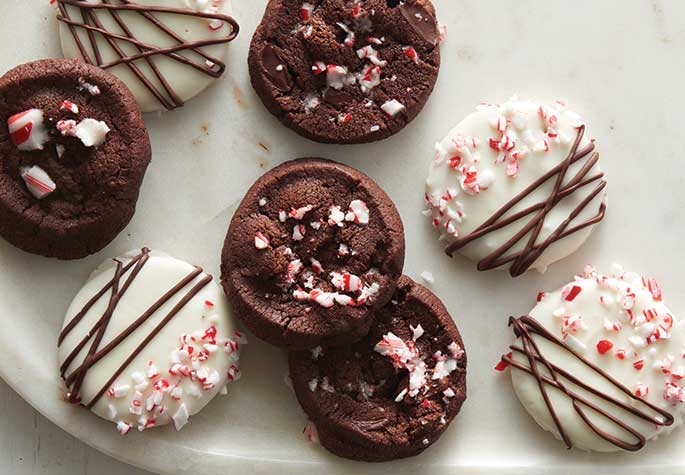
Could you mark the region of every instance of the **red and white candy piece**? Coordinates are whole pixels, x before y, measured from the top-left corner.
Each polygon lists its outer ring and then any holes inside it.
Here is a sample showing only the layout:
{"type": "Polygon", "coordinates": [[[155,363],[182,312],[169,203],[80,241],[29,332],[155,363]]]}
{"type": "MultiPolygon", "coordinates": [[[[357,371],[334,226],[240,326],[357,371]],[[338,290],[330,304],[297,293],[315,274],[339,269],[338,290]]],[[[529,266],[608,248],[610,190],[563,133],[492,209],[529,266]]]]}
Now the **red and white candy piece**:
{"type": "Polygon", "coordinates": [[[303,240],[306,233],[306,228],[303,224],[298,224],[293,227],[293,231],[292,238],[295,241],[299,241],[303,240]]]}
{"type": "Polygon", "coordinates": [[[304,2],[300,8],[299,12],[301,20],[305,23],[310,21],[314,10],[315,6],[307,2],[304,2]]]}
{"type": "Polygon", "coordinates": [[[348,85],[354,84],[356,80],[355,76],[349,74],[348,68],[341,66],[331,64],[326,67],[327,77],[327,85],[334,89],[339,90],[348,85]]]}
{"type": "Polygon", "coordinates": [[[48,139],[48,134],[44,124],[43,111],[38,109],[31,109],[11,116],[7,121],[11,139],[13,143],[19,150],[24,151],[43,150],[44,146],[48,139]]]}
{"type": "Polygon", "coordinates": [[[362,280],[357,276],[346,272],[340,273],[334,272],[330,274],[331,282],[336,288],[345,292],[355,292],[359,291],[362,285],[362,280]]]}
{"type": "Polygon", "coordinates": [[[381,105],[381,109],[390,117],[394,117],[398,114],[406,109],[406,108],[402,103],[395,99],[387,101],[381,105]]]}
{"type": "Polygon", "coordinates": [[[414,63],[418,64],[419,60],[419,56],[415,49],[416,48],[414,48],[410,46],[405,46],[404,48],[403,46],[403,51],[404,55],[411,59],[414,63]]]}
{"type": "Polygon", "coordinates": [[[643,397],[647,396],[649,392],[649,388],[648,385],[642,383],[638,383],[635,388],[634,394],[638,397],[643,397]]]}
{"type": "Polygon", "coordinates": [[[368,224],[370,215],[369,210],[365,202],[361,200],[354,200],[349,204],[348,212],[345,216],[345,220],[353,222],[357,224],[368,224]]]}
{"type": "Polygon", "coordinates": [[[56,184],[44,170],[38,166],[35,165],[30,167],[24,167],[20,169],[21,176],[32,195],[39,200],[45,198],[56,190],[56,184]]]}
{"type": "Polygon", "coordinates": [[[340,206],[335,206],[330,209],[330,212],[328,222],[331,225],[336,225],[340,227],[344,226],[345,217],[345,213],[342,211],[340,206]]]}
{"type": "Polygon", "coordinates": [[[368,59],[372,64],[376,66],[383,67],[387,66],[387,61],[381,59],[379,52],[374,48],[370,44],[361,48],[356,51],[357,56],[361,59],[368,59]]]}
{"type": "Polygon", "coordinates": [[[327,72],[327,67],[325,63],[321,61],[316,61],[312,66],[312,73],[316,76],[323,74],[323,73],[327,72]]]}
{"type": "Polygon", "coordinates": [[[96,120],[91,118],[87,118],[78,123],[71,119],[57,121],[56,128],[60,131],[63,136],[75,137],[79,138],[86,147],[95,147],[103,144],[110,129],[105,122],[96,120]]]}
{"type": "Polygon", "coordinates": [[[131,431],[132,427],[132,426],[120,420],[117,424],[117,430],[122,436],[126,435],[131,431]]]}
{"type": "Polygon", "coordinates": [[[306,206],[298,208],[299,209],[292,209],[289,214],[290,217],[295,219],[295,220],[299,221],[303,219],[306,213],[307,213],[313,209],[313,205],[306,205],[306,206]]]}
{"type": "Polygon", "coordinates": [[[73,113],[74,114],[78,114],[79,112],[79,108],[76,104],[71,101],[67,100],[65,100],[61,102],[59,106],[59,110],[61,111],[65,110],[73,113]]]}
{"type": "Polygon", "coordinates": [[[262,250],[267,248],[269,245],[269,240],[264,234],[260,232],[256,232],[254,242],[255,242],[255,246],[258,250],[262,250]]]}

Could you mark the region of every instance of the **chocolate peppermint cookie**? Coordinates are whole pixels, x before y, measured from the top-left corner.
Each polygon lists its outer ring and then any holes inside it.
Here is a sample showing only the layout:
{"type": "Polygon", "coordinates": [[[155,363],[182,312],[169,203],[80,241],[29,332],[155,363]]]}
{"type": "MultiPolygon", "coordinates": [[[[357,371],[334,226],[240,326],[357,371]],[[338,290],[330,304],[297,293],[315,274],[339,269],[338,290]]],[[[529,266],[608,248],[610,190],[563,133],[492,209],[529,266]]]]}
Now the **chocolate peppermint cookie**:
{"type": "Polygon", "coordinates": [[[438,439],[458,413],[466,397],[466,357],[459,332],[448,312],[438,298],[424,287],[403,276],[391,302],[377,312],[378,321],[366,338],[351,346],[292,352],[290,356],[290,372],[297,398],[317,429],[321,444],[336,455],[356,460],[379,462],[418,455],[438,439]]]}
{"type": "Polygon", "coordinates": [[[404,237],[401,219],[392,202],[382,189],[363,173],[335,162],[310,158],[288,162],[268,172],[251,187],[234,215],[226,237],[222,259],[222,283],[236,314],[254,334],[272,344],[292,348],[311,348],[321,344],[340,345],[358,340],[368,333],[376,311],[390,300],[402,271],[404,259],[404,237]]]}
{"type": "Polygon", "coordinates": [[[0,78],[0,122],[0,158],[0,235],[18,248],[35,254],[66,259],[77,259],[99,251],[115,238],[133,216],[139,191],[151,154],[149,139],[136,101],[123,83],[107,72],[75,60],[43,60],[18,66],[0,78]]]}
{"type": "Polygon", "coordinates": [[[370,142],[386,138],[398,132],[419,114],[433,89],[439,72],[441,29],[436,19],[434,7],[428,0],[389,1],[385,0],[328,0],[305,2],[298,0],[270,0],[265,15],[252,40],[249,57],[249,67],[253,86],[268,109],[286,125],[305,137],[320,142],[345,144],[370,142]]]}

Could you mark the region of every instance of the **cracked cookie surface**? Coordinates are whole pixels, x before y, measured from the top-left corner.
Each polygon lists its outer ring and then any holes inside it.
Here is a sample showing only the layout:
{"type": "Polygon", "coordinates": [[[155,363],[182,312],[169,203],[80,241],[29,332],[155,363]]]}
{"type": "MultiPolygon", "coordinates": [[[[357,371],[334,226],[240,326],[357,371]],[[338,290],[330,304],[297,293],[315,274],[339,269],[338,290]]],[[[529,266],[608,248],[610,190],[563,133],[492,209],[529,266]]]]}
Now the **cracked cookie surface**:
{"type": "Polygon", "coordinates": [[[291,348],[311,348],[321,344],[339,345],[358,340],[368,333],[375,312],[391,298],[403,267],[405,245],[401,219],[393,203],[383,190],[368,177],[355,169],[327,160],[310,158],[296,160],[283,164],[265,174],[249,190],[234,215],[225,240],[222,258],[222,283],[236,314],[254,334],[273,345],[291,348]]]}
{"type": "Polygon", "coordinates": [[[317,429],[321,444],[336,455],[355,460],[378,462],[413,456],[419,454],[438,439],[457,415],[466,397],[466,356],[459,332],[445,307],[435,295],[406,276],[402,276],[391,302],[377,312],[377,321],[366,338],[350,346],[291,352],[289,357],[291,378],[298,400],[317,429]]]}

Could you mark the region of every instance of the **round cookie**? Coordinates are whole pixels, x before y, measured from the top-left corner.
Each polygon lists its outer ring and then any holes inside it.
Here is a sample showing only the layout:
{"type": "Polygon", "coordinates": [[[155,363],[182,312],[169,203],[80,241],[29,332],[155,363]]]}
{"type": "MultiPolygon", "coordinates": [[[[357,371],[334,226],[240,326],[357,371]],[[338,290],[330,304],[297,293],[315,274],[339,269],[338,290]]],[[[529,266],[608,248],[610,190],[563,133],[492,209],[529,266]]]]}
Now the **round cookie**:
{"type": "Polygon", "coordinates": [[[236,314],[253,333],[271,344],[291,348],[311,348],[321,344],[340,345],[355,341],[366,335],[372,323],[374,312],[391,298],[404,264],[404,237],[401,219],[393,203],[383,190],[368,177],[355,169],[330,161],[312,158],[295,160],[281,165],[265,174],[250,188],[232,219],[225,241],[222,258],[222,283],[236,314]]]}
{"type": "Polygon", "coordinates": [[[248,61],[253,87],[271,113],[300,135],[319,142],[343,144],[366,143],[386,138],[400,131],[419,114],[433,90],[439,72],[441,29],[436,19],[433,5],[427,0],[388,1],[380,0],[351,1],[347,0],[329,0],[305,2],[298,0],[271,0],[252,40],[248,61]]]}
{"type": "Polygon", "coordinates": [[[441,436],[458,413],[466,397],[466,356],[460,334],[442,302],[427,289],[403,275],[391,302],[377,312],[377,323],[363,340],[350,346],[293,352],[289,356],[291,377],[298,400],[316,427],[321,444],[336,455],[355,460],[378,462],[413,456],[422,452],[441,436]]]}
{"type": "Polygon", "coordinates": [[[478,262],[478,270],[507,269],[514,278],[533,268],[543,271],[551,264],[571,254],[589,237],[594,225],[603,219],[605,212],[605,180],[598,163],[599,158],[594,142],[588,138],[582,120],[561,101],[545,104],[513,98],[503,104],[482,104],[450,132],[436,147],[436,154],[430,168],[425,195],[428,216],[446,244],[448,256],[457,251],[478,262]]]}
{"type": "Polygon", "coordinates": [[[132,95],[121,81],[105,71],[75,60],[44,60],[18,66],[0,78],[0,171],[0,236],[22,250],[36,254],[64,259],[77,259],[99,251],[114,239],[130,221],[135,211],[140,186],[151,157],[150,143],[140,111],[132,95]]]}
{"type": "Polygon", "coordinates": [[[539,425],[564,442],[567,447],[600,452],[623,450],[634,451],[641,449],[648,441],[667,434],[682,423],[685,406],[685,390],[683,386],[685,366],[683,325],[675,319],[664,303],[661,291],[655,280],[628,273],[617,266],[613,276],[598,275],[594,268],[587,266],[585,273],[557,291],[539,294],[537,304],[528,316],[510,320],[516,337],[510,353],[504,356],[497,369],[502,371],[510,365],[513,387],[522,404],[539,425]]]}
{"type": "Polygon", "coordinates": [[[226,71],[225,59],[229,43],[238,35],[239,25],[230,15],[230,0],[122,0],[118,2],[95,0],[84,2],[77,0],[57,0],[56,4],[62,50],[65,58],[78,58],[108,70],[120,78],[130,88],[144,112],[176,109],[203,91],[226,71]]]}
{"type": "Polygon", "coordinates": [[[164,254],[144,249],[116,259],[108,260],[94,272],[70,305],[58,340],[60,373],[67,385],[67,401],[81,404],[99,416],[115,423],[119,432],[124,436],[133,428],[140,430],[170,424],[178,431],[188,422],[188,418],[201,410],[218,394],[225,394],[226,384],[240,377],[238,362],[240,345],[246,343],[244,337],[235,327],[220,286],[199,268],[164,254]]]}

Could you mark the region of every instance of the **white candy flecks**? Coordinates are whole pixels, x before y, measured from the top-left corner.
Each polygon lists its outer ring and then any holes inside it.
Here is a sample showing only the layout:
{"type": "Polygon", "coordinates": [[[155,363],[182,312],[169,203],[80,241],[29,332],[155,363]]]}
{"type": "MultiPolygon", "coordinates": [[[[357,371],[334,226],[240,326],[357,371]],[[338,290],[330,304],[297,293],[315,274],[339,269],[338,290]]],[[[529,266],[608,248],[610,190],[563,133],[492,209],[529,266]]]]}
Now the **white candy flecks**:
{"type": "Polygon", "coordinates": [[[394,117],[398,114],[406,109],[406,107],[396,99],[391,100],[387,101],[381,105],[381,109],[390,117],[394,117]]]}
{"type": "Polygon", "coordinates": [[[75,120],[70,119],[58,121],[56,125],[57,130],[64,136],[75,137],[79,138],[85,147],[96,147],[102,145],[105,141],[110,129],[105,122],[96,120],[91,118],[87,118],[77,123],[75,120]]]}
{"type": "Polygon", "coordinates": [[[105,142],[106,136],[109,133],[110,129],[105,122],[96,120],[91,118],[86,118],[77,124],[74,130],[76,137],[78,137],[86,147],[96,147],[101,145],[105,142]]]}
{"type": "Polygon", "coordinates": [[[354,84],[356,81],[356,77],[349,72],[347,67],[335,65],[328,65],[326,68],[326,78],[328,87],[339,90],[348,85],[354,84]]]}
{"type": "Polygon", "coordinates": [[[374,348],[376,352],[391,359],[395,367],[409,370],[409,385],[398,394],[396,402],[402,401],[406,395],[414,398],[429,384],[429,380],[438,380],[448,376],[457,369],[458,362],[454,355],[446,356],[439,352],[432,356],[436,362],[433,370],[429,369],[426,363],[421,357],[418,349],[414,343],[424,335],[423,330],[419,324],[416,328],[412,327],[414,337],[411,342],[406,342],[391,332],[385,334],[383,338],[374,348]]]}

